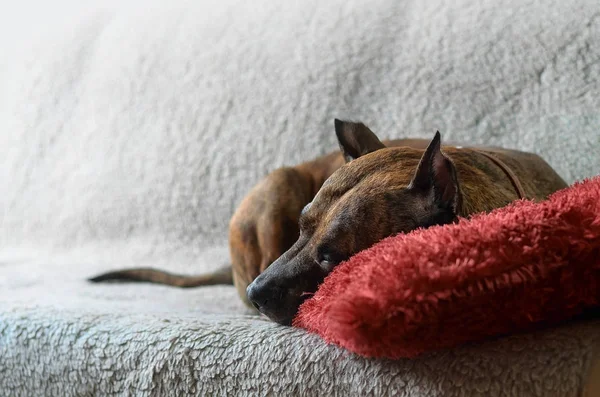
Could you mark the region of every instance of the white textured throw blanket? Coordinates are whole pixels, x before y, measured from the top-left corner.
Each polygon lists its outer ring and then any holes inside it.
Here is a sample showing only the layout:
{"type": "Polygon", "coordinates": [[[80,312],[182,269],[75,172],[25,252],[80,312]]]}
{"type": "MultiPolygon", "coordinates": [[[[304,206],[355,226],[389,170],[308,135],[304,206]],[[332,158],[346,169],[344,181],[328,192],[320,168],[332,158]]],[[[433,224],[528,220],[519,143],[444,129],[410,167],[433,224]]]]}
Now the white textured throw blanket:
{"type": "Polygon", "coordinates": [[[90,285],[84,279],[106,270],[143,264],[191,274],[217,268],[229,261],[226,243],[228,219],[243,196],[266,172],[336,149],[333,117],[364,121],[382,137],[431,137],[438,128],[445,140],[496,145],[538,152],[569,182],[600,173],[600,5],[597,0],[563,1],[304,0],[300,2],[219,0],[91,2],[30,0],[3,7],[0,13],[0,396],[215,395],[250,395],[549,396],[578,396],[591,380],[590,369],[600,347],[600,322],[577,322],[534,334],[518,335],[398,362],[362,359],[297,329],[277,326],[243,308],[233,287],[211,287],[187,290],[148,285],[90,285]]]}

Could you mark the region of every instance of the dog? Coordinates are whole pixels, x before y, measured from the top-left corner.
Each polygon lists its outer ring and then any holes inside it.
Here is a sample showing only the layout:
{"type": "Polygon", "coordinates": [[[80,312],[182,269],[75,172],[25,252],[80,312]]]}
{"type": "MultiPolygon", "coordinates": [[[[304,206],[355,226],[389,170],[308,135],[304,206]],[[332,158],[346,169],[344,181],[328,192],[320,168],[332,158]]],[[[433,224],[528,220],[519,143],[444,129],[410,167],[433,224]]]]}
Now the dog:
{"type": "MultiPolygon", "coordinates": [[[[229,245],[231,264],[211,273],[192,276],[175,274],[152,268],[140,268],[119,270],[102,274],[88,280],[95,283],[112,281],[147,282],[184,288],[191,288],[213,285],[235,285],[241,300],[249,307],[254,307],[247,298],[246,289],[255,278],[293,245],[299,236],[298,220],[302,209],[311,201],[325,181],[349,159],[339,150],[292,167],[284,167],[274,170],[250,190],[238,206],[229,223],[229,245]]],[[[388,147],[407,146],[415,148],[425,149],[429,141],[425,139],[408,138],[403,139],[383,141],[388,147]]],[[[361,123],[345,123],[345,128],[367,128],[361,123]]],[[[370,144],[376,145],[381,144],[378,139],[370,144]]],[[[353,134],[346,134],[346,139],[352,139],[353,134]]],[[[344,146],[349,147],[354,143],[348,142],[344,146]]]]}
{"type": "Polygon", "coordinates": [[[277,169],[253,188],[240,204],[229,223],[229,243],[232,266],[207,275],[195,276],[177,275],[154,269],[128,269],[104,274],[90,279],[95,282],[114,280],[144,281],[183,287],[193,287],[216,284],[234,284],[242,300],[277,323],[289,325],[302,302],[315,292],[318,286],[335,266],[386,237],[426,227],[451,223],[461,217],[502,207],[519,198],[543,200],[550,194],[567,186],[563,179],[538,155],[519,151],[488,147],[441,146],[441,137],[438,131],[431,141],[420,139],[405,139],[382,142],[365,124],[335,119],[334,125],[340,151],[296,166],[277,169]]]}

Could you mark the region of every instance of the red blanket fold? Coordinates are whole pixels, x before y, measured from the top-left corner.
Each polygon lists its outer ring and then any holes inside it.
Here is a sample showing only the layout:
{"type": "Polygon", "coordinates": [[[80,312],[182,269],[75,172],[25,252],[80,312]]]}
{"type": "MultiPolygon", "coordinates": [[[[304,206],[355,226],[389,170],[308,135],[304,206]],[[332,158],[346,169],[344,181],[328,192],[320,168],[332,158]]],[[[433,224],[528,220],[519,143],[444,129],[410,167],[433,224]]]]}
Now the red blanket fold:
{"type": "Polygon", "coordinates": [[[488,214],[480,214],[451,225],[434,227],[388,238],[340,265],[328,276],[315,295],[301,306],[294,324],[320,335],[326,340],[364,356],[393,358],[412,357],[425,352],[454,346],[495,336],[524,331],[564,321],[600,303],[600,176],[559,191],[542,203],[521,200],[488,214]]]}

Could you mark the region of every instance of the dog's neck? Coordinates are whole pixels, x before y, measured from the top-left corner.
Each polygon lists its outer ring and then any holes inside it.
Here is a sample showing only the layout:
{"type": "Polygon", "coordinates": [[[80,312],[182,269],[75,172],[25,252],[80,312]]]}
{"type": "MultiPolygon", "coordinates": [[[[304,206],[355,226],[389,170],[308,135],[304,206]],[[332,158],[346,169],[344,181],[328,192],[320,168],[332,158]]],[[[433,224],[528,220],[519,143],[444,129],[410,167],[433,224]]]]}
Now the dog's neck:
{"type": "Polygon", "coordinates": [[[517,199],[528,197],[527,193],[513,170],[500,157],[482,149],[462,148],[455,148],[450,147],[444,148],[446,154],[455,164],[461,188],[462,207],[458,215],[464,217],[477,213],[489,211],[504,206],[517,199]]]}
{"type": "Polygon", "coordinates": [[[503,161],[498,157],[488,152],[481,150],[477,150],[476,148],[472,148],[472,149],[485,156],[500,168],[505,174],[509,180],[512,184],[517,194],[519,199],[527,198],[527,195],[518,177],[512,169],[503,161]]]}

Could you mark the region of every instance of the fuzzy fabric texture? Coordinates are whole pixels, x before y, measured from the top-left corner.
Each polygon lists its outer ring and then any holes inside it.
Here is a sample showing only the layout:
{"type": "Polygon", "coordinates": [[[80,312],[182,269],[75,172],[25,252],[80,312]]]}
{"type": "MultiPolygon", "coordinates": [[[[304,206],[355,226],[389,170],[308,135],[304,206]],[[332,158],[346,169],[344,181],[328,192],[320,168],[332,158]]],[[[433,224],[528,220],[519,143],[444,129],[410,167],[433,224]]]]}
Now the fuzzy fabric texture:
{"type": "Polygon", "coordinates": [[[338,267],[328,276],[315,295],[302,305],[294,324],[319,334],[325,339],[364,356],[393,358],[413,357],[423,353],[495,336],[532,330],[543,325],[557,324],[590,310],[599,308],[600,300],[600,176],[553,194],[549,199],[540,203],[522,199],[489,214],[480,214],[451,225],[433,227],[389,238],[360,253],[338,267]]]}
{"type": "Polygon", "coordinates": [[[187,274],[213,270],[228,262],[227,222],[243,196],[268,171],[337,149],[332,119],[362,120],[383,138],[410,136],[431,138],[438,128],[444,140],[505,146],[540,153],[569,182],[595,175],[600,169],[600,69],[600,17],[597,0],[496,1],[344,0],[281,2],[270,0],[105,0],[24,0],[1,8],[0,24],[0,394],[13,396],[128,395],[306,395],[491,396],[508,395],[571,396],[582,388],[599,339],[600,323],[580,323],[410,360],[365,360],[300,329],[280,327],[248,312],[239,301],[234,288],[225,286],[185,290],[147,285],[88,285],[86,278],[103,271],[132,266],[153,266],[187,274]]]}

